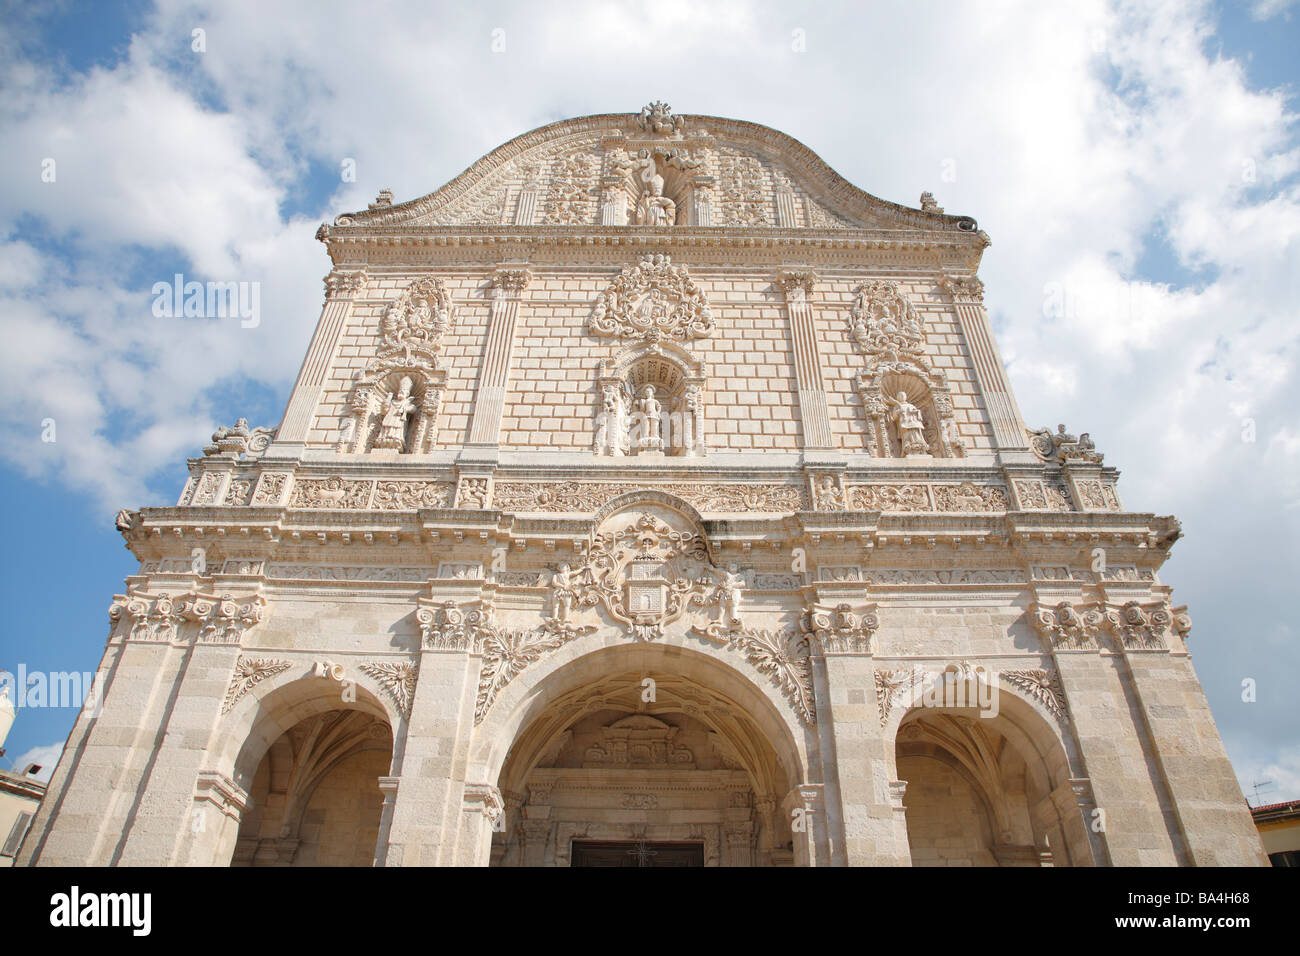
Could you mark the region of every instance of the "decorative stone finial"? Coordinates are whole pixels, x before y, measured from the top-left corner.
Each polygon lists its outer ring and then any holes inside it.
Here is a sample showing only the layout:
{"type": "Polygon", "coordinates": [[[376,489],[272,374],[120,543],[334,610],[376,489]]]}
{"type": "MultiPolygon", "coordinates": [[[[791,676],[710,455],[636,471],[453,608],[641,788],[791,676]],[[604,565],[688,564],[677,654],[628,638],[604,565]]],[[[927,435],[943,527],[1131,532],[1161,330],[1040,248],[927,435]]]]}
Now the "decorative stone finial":
{"type": "Polygon", "coordinates": [[[659,101],[654,101],[642,108],[639,119],[639,124],[644,131],[664,135],[680,132],[684,126],[684,117],[672,115],[671,107],[666,103],[659,101]]]}
{"type": "Polygon", "coordinates": [[[385,208],[393,206],[393,192],[389,189],[385,188],[380,190],[375,201],[367,206],[370,209],[385,208]]]}

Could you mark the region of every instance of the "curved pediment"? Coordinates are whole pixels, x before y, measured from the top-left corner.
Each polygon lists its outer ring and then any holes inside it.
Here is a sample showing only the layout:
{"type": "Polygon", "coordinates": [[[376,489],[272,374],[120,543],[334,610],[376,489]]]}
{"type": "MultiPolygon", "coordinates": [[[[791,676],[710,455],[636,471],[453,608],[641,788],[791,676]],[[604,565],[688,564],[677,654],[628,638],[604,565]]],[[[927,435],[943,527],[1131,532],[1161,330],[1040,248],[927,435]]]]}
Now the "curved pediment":
{"type": "Polygon", "coordinates": [[[776,130],[748,122],[707,116],[674,116],[669,108],[656,102],[636,114],[606,114],[559,121],[525,134],[501,145],[436,192],[396,205],[386,190],[368,209],[337,217],[335,227],[412,228],[458,226],[624,226],[658,230],[679,227],[852,229],[976,233],[973,218],[947,215],[925,195],[920,210],[894,204],[868,194],[844,180],[803,144],[776,130]]]}

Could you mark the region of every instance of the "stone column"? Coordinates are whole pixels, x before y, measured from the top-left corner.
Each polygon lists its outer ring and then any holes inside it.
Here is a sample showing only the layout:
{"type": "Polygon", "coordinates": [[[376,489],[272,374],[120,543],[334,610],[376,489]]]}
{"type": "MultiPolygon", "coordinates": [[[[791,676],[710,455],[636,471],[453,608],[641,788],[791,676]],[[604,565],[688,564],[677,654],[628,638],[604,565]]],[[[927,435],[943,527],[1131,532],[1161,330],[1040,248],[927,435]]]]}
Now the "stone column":
{"type": "Polygon", "coordinates": [[[460,866],[485,866],[489,865],[493,833],[501,829],[505,818],[505,804],[501,793],[495,785],[484,783],[466,783],[463,788],[463,812],[460,823],[461,831],[455,865],[460,866]]]}
{"type": "Polygon", "coordinates": [[[875,692],[875,671],[872,658],[866,653],[826,653],[825,662],[829,700],[818,705],[818,726],[827,728],[828,748],[834,756],[834,774],[838,784],[838,806],[842,818],[841,859],[835,862],[851,866],[884,866],[911,865],[900,790],[895,794],[890,783],[894,776],[893,744],[883,734],[875,692]]]}
{"type": "Polygon", "coordinates": [[[1186,854],[1149,737],[1141,723],[1141,707],[1123,674],[1123,658],[1110,649],[1102,626],[1104,619],[1098,607],[1070,600],[1078,624],[1065,633],[1043,617],[1054,619],[1061,594],[1049,595],[1039,587],[1041,603],[1031,608],[1031,618],[1052,648],[1052,655],[1067,702],[1079,754],[1086,768],[1096,811],[1087,822],[1095,856],[1104,849],[1104,859],[1118,866],[1180,865],[1186,862],[1186,854]]]}
{"type": "MultiPolygon", "coordinates": [[[[1147,645],[1162,643],[1167,646],[1127,646],[1129,642],[1120,641],[1133,693],[1145,725],[1138,729],[1148,735],[1154,755],[1153,768],[1162,775],[1192,864],[1209,867],[1270,865],[1218,732],[1209,706],[1186,649],[1167,623],[1163,625],[1155,618],[1147,645]]],[[[1162,612],[1147,612],[1148,620],[1162,612]]]]}
{"type": "Polygon", "coordinates": [[[971,358],[977,383],[994,433],[997,450],[1028,451],[1025,426],[1005,372],[1005,367],[992,334],[988,316],[983,304],[983,284],[975,276],[945,276],[941,282],[942,287],[952,297],[964,341],[971,358]]]}
{"type": "Polygon", "coordinates": [[[809,271],[784,271],[778,279],[784,292],[791,332],[804,447],[808,449],[834,449],[834,444],[830,427],[827,399],[818,350],[814,313],[810,301],[817,275],[809,271]]]}
{"type": "Polygon", "coordinates": [[[345,324],[357,294],[365,284],[366,276],[364,270],[345,272],[334,270],[325,279],[326,299],[321,316],[289,401],[284,418],[276,437],[275,444],[291,443],[301,445],[305,442],[319,403],[325,378],[332,359],[336,356],[345,324]]]}
{"type": "Polygon", "coordinates": [[[521,296],[531,277],[527,269],[520,268],[502,268],[495,273],[491,288],[492,301],[487,340],[476,391],[468,445],[497,447],[509,374],[511,353],[521,296]]]}
{"type": "Polygon", "coordinates": [[[1060,825],[1057,829],[1066,845],[1052,847],[1054,865],[1089,866],[1109,864],[1109,858],[1099,817],[1094,813],[1096,806],[1089,779],[1085,778],[1072,778],[1059,786],[1048,796],[1060,825]],[[1081,848],[1086,848],[1087,852],[1080,853],[1081,848]]]}
{"type": "Polygon", "coordinates": [[[395,801],[400,781],[399,777],[384,776],[379,778],[378,787],[383,795],[383,800],[378,837],[376,843],[376,849],[373,866],[384,866],[390,839],[395,801]]]}
{"type": "Polygon", "coordinates": [[[825,799],[825,788],[823,784],[801,784],[789,792],[783,802],[783,810],[792,822],[794,866],[830,866],[831,862],[829,830],[825,799]]]}
{"type": "Polygon", "coordinates": [[[221,716],[221,708],[241,649],[237,646],[197,644],[188,650],[183,668],[170,692],[173,701],[184,701],[184,709],[169,707],[165,716],[153,726],[164,728],[138,795],[138,805],[125,832],[118,865],[174,865],[180,861],[204,865],[226,865],[229,860],[201,859],[197,851],[206,846],[211,852],[218,844],[206,839],[214,827],[220,829],[220,814],[211,811],[239,798],[233,793],[229,800],[220,794],[223,786],[206,765],[221,716]]]}
{"type": "MultiPolygon", "coordinates": [[[[19,865],[111,865],[128,860],[156,865],[170,865],[187,826],[207,742],[207,731],[216,721],[237,649],[210,646],[198,662],[191,664],[191,649],[179,643],[175,605],[163,614],[155,602],[151,613],[139,608],[138,601],[121,600],[114,605],[117,624],[99,671],[101,701],[97,713],[83,709],[20,856],[19,865]],[[180,694],[186,694],[184,714],[174,711],[180,694]],[[160,743],[158,729],[171,727],[160,743]]],[[[143,587],[147,580],[135,577],[127,582],[143,587]]]]}
{"type": "Polygon", "coordinates": [[[454,865],[460,821],[463,784],[478,676],[477,658],[471,657],[466,649],[429,649],[427,637],[421,652],[419,676],[404,739],[391,810],[388,840],[383,862],[390,866],[454,865]]]}

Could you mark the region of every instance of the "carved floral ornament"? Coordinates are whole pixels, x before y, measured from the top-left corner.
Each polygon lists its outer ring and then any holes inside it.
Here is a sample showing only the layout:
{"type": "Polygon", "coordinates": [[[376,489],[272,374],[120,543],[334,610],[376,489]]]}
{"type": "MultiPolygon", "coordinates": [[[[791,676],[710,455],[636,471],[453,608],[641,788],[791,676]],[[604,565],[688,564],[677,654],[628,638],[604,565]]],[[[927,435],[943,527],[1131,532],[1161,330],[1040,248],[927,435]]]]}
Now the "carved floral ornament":
{"type": "Polygon", "coordinates": [[[691,278],[685,266],[673,266],[669,255],[644,255],[636,265],[626,267],[606,291],[601,293],[588,322],[588,331],[599,337],[626,338],[653,341],[662,338],[683,340],[711,336],[716,326],[707,299],[691,278]]]}
{"type": "Polygon", "coordinates": [[[995,671],[987,669],[981,664],[965,660],[929,668],[916,664],[908,668],[876,670],[875,683],[879,719],[882,726],[886,725],[895,709],[901,706],[963,706],[967,703],[975,706],[1001,685],[1006,685],[1041,705],[1060,721],[1069,722],[1068,709],[1059,677],[1054,671],[1042,668],[995,671]]]}
{"type": "MultiPolygon", "coordinates": [[[[376,681],[380,688],[391,697],[402,715],[409,719],[418,675],[417,665],[411,661],[367,661],[358,665],[358,669],[376,681]]],[[[236,662],[222,708],[222,714],[229,713],[241,699],[260,683],[276,676],[291,668],[293,662],[271,658],[255,658],[241,655],[236,662]]],[[[326,660],[317,660],[306,676],[322,677],[340,684],[347,679],[344,665],[326,660]]]]}
{"type": "Polygon", "coordinates": [[[1184,636],[1190,629],[1190,619],[1181,607],[1176,614],[1166,602],[1140,602],[1135,600],[1119,605],[1097,602],[1075,604],[1065,601],[1052,605],[1037,603],[1030,606],[1031,621],[1040,634],[1051,642],[1052,648],[1070,650],[1095,650],[1099,648],[1099,635],[1107,631],[1114,639],[1117,646],[1126,650],[1160,650],[1168,648],[1167,635],[1171,627],[1184,636]]]}

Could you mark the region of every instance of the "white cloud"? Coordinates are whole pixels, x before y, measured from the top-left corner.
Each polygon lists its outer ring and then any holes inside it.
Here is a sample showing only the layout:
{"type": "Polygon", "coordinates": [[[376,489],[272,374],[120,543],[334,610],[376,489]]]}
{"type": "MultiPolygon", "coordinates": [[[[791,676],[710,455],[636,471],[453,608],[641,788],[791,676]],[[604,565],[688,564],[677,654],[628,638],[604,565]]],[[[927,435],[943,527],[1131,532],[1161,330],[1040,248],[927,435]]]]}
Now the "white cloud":
{"type": "Polygon", "coordinates": [[[13,761],[14,771],[21,774],[29,766],[34,763],[40,765],[42,769],[32,777],[48,784],[64,749],[64,742],[60,741],[51,744],[34,747],[19,755],[13,761]]]}

